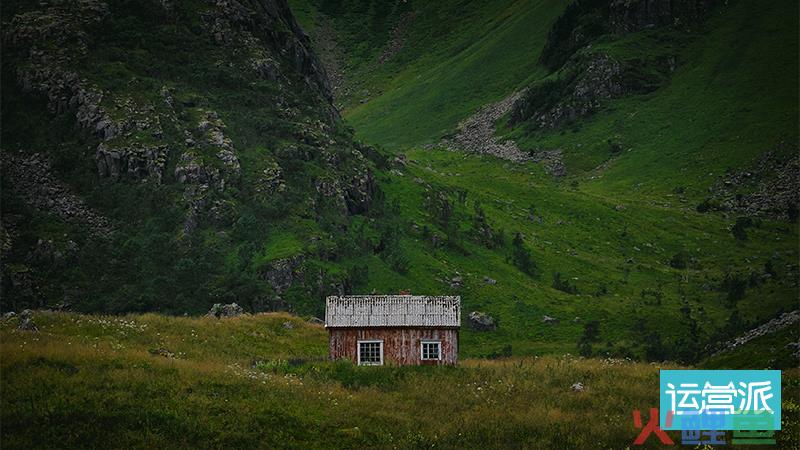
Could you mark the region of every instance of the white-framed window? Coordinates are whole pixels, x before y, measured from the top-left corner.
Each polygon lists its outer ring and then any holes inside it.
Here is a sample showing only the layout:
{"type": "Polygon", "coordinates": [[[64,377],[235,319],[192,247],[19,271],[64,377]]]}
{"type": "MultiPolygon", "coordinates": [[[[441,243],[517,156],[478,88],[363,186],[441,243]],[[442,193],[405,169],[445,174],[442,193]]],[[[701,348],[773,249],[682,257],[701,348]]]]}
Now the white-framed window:
{"type": "Polygon", "coordinates": [[[359,340],[357,344],[358,347],[357,352],[358,365],[383,365],[383,340],[359,340]]]}
{"type": "Polygon", "coordinates": [[[421,341],[421,360],[441,360],[441,341],[425,340],[427,341],[421,341]]]}

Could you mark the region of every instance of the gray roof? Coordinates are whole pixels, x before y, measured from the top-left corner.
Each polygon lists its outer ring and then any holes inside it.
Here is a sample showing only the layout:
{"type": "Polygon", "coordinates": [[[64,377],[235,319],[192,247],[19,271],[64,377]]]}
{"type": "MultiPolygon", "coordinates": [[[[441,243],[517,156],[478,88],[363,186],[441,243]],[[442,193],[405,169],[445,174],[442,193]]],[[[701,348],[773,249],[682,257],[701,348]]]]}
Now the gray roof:
{"type": "Polygon", "coordinates": [[[328,296],[326,303],[325,327],[384,327],[407,326],[444,327],[460,327],[460,296],[453,296],[364,295],[360,296],[328,296]]]}

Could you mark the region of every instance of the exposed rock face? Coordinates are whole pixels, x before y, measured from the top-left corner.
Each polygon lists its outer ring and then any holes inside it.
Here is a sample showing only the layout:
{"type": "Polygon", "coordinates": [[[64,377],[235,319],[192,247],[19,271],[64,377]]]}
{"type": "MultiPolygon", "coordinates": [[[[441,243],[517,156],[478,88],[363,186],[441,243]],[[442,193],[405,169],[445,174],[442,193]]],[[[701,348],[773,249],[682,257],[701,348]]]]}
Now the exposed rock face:
{"type": "MultiPolygon", "coordinates": [[[[177,181],[185,185],[183,199],[188,207],[184,223],[184,233],[189,234],[199,225],[201,217],[210,203],[208,195],[224,192],[227,186],[239,184],[240,179],[241,165],[232,141],[225,133],[226,126],[215,111],[206,110],[193,131],[184,130],[186,148],[175,168],[174,175],[177,181]],[[213,153],[216,158],[207,158],[207,153],[213,153]]],[[[215,204],[220,205],[219,200],[215,204]]]]}
{"type": "Polygon", "coordinates": [[[275,310],[287,308],[282,296],[292,285],[295,281],[300,279],[304,276],[303,263],[305,259],[302,255],[293,257],[281,259],[272,262],[268,268],[264,271],[262,276],[264,280],[268,282],[273,292],[273,296],[265,301],[264,304],[259,304],[259,309],[265,310],[270,309],[275,310]]]}
{"type": "MultiPolygon", "coordinates": [[[[57,2],[43,9],[16,15],[4,32],[4,42],[12,44],[22,55],[27,51],[26,62],[17,65],[17,77],[25,90],[41,92],[47,96],[49,109],[56,114],[74,112],[78,126],[100,140],[96,155],[98,175],[118,180],[125,173],[137,179],[148,177],[161,181],[169,152],[168,143],[164,141],[159,112],[174,121],[174,101],[166,88],[161,89],[165,104],[159,106],[134,101],[130,98],[116,97],[93,86],[76,72],[66,68],[74,65],[75,60],[87,53],[87,28],[102,22],[110,15],[108,5],[98,0],[57,2]]],[[[234,0],[214,0],[214,7],[204,16],[209,30],[220,45],[235,47],[235,52],[248,52],[253,69],[266,79],[277,80],[280,74],[280,66],[270,53],[287,55],[309,85],[321,95],[330,106],[329,117],[332,122],[338,119],[338,112],[333,108],[330,88],[323,68],[310,48],[309,40],[299,27],[284,0],[249,3],[247,7],[234,0]]],[[[209,120],[212,125],[207,131],[207,140],[218,147],[218,156],[228,171],[239,173],[239,161],[231,142],[223,133],[224,125],[209,120]]]]}
{"type": "Polygon", "coordinates": [[[275,61],[271,60],[263,46],[268,42],[277,53],[287,56],[298,72],[302,74],[308,86],[319,92],[330,105],[330,121],[338,120],[339,114],[332,104],[333,98],[328,78],[322,64],[312,50],[309,37],[300,27],[293,16],[286,0],[267,0],[256,2],[241,2],[234,0],[213,0],[215,7],[209,13],[204,15],[204,21],[215,41],[220,45],[232,47],[239,51],[244,48],[250,57],[250,66],[266,78],[276,78],[275,61]]]}
{"type": "Polygon", "coordinates": [[[532,86],[513,106],[510,121],[511,125],[527,122],[536,128],[555,129],[592,114],[600,108],[604,100],[616,98],[629,94],[649,92],[658,87],[677,66],[677,58],[667,50],[662,54],[653,55],[646,60],[639,59],[619,60],[606,53],[590,50],[592,43],[602,36],[612,39],[616,36],[649,28],[664,26],[688,27],[701,21],[711,7],[712,0],[614,0],[610,2],[573,2],[553,25],[539,60],[553,71],[556,76],[532,86]]]}
{"type": "Polygon", "coordinates": [[[127,174],[136,179],[151,177],[161,181],[168,151],[167,145],[163,144],[152,146],[138,146],[115,148],[109,148],[104,142],[97,147],[96,158],[98,173],[101,177],[107,177],[118,180],[122,174],[127,174]]]}
{"type": "Polygon", "coordinates": [[[404,15],[392,31],[391,36],[389,41],[383,50],[379,58],[379,63],[383,65],[401,51],[405,43],[405,37],[408,28],[413,22],[416,17],[415,12],[411,11],[404,15]]]}
{"type": "MultiPolygon", "coordinates": [[[[378,188],[362,147],[341,131],[326,74],[284,0],[206,0],[194,6],[168,0],[142,2],[143,14],[134,13],[123,3],[97,0],[63,0],[26,5],[14,3],[3,25],[3,63],[15,77],[21,90],[47,100],[47,108],[63,122],[75,121],[76,140],[63,143],[75,156],[84,154],[72,146],[87,143],[101,182],[81,184],[115,214],[125,207],[112,201],[130,201],[125,189],[138,189],[163,203],[149,210],[158,218],[173,217],[175,207],[185,216],[182,225],[161,232],[186,237],[177,247],[204,257],[203,249],[215,250],[233,245],[225,235],[245,212],[248,220],[272,220],[273,211],[287,211],[289,199],[309,199],[308,211],[323,210],[318,216],[344,223],[349,215],[365,213],[372,205],[378,188]],[[184,47],[185,40],[198,39],[186,48],[192,64],[209,69],[198,76],[184,77],[181,58],[159,60],[157,65],[139,64],[141,56],[184,47]],[[175,35],[155,25],[152,36],[127,36],[109,45],[103,34],[128,21],[141,28],[150,17],[160,24],[175,22],[175,35]],[[212,227],[221,239],[198,241],[187,235],[212,227]],[[218,81],[238,100],[234,103],[207,86],[218,81]],[[313,184],[307,181],[321,172],[325,174],[313,184]],[[137,46],[138,56],[128,59],[134,49],[124,45],[137,46]],[[119,184],[102,192],[111,181],[119,184]]],[[[89,208],[56,179],[44,157],[2,154],[3,176],[22,200],[35,208],[90,227],[95,234],[111,233],[109,221],[89,208]]],[[[0,232],[0,247],[24,256],[2,285],[25,300],[9,306],[56,304],[55,294],[35,289],[40,272],[38,265],[54,265],[67,255],[64,242],[44,239],[36,249],[16,250],[6,214],[0,232]]],[[[296,280],[311,293],[316,286],[314,277],[300,279],[302,258],[286,272],[279,264],[266,272],[275,292],[253,302],[285,309],[282,295],[296,280]]],[[[85,161],[57,161],[71,177],[85,166],[85,161]]],[[[141,234],[134,224],[118,224],[119,233],[141,234]]],[[[114,289],[114,278],[131,275],[100,277],[114,289]]],[[[18,216],[26,219],[27,210],[22,207],[18,216]]],[[[344,283],[331,288],[344,290],[344,283]]]]}
{"type": "Polygon", "coordinates": [[[45,157],[37,153],[29,155],[15,154],[3,152],[1,158],[3,175],[7,178],[14,193],[30,206],[40,211],[53,213],[63,220],[86,225],[95,235],[106,236],[112,230],[108,219],[85,205],[83,201],[54,177],[49,162],[45,157]]]}
{"type": "Polygon", "coordinates": [[[349,96],[350,92],[346,87],[344,65],[345,57],[338,45],[338,37],[329,17],[319,13],[316,18],[316,26],[310,31],[311,35],[311,40],[318,51],[321,63],[325,69],[330,82],[331,90],[335,99],[340,101],[343,98],[349,96]]]}
{"type": "Polygon", "coordinates": [[[19,83],[25,91],[38,91],[48,98],[48,107],[54,114],[74,113],[78,127],[100,140],[96,156],[99,175],[118,179],[121,174],[128,174],[136,178],[153,177],[160,181],[166,160],[166,144],[147,144],[144,133],[159,138],[162,133],[158,117],[152,115],[153,109],[148,105],[138,105],[130,99],[114,98],[89,83],[70,67],[75,59],[87,54],[87,28],[105,20],[109,14],[108,6],[104,2],[92,0],[77,2],[60,2],[44,9],[32,11],[14,16],[9,27],[4,32],[4,41],[13,45],[17,49],[28,49],[26,62],[16,66],[19,83]]]}
{"type": "Polygon", "coordinates": [[[359,214],[367,211],[372,203],[374,194],[377,190],[373,174],[370,170],[364,169],[353,176],[345,192],[345,200],[349,214],[359,214]]]}
{"type": "Polygon", "coordinates": [[[475,114],[459,124],[458,133],[451,139],[443,141],[444,145],[452,150],[462,150],[475,153],[488,154],[515,162],[529,161],[532,157],[521,151],[513,141],[498,142],[494,137],[494,123],[511,109],[514,104],[521,96],[523,92],[517,92],[499,102],[484,106],[475,114]]]}
{"type": "Polygon", "coordinates": [[[470,326],[475,329],[481,331],[492,331],[496,329],[497,325],[495,319],[487,314],[477,311],[472,311],[468,317],[470,326]]]}
{"type": "Polygon", "coordinates": [[[323,197],[326,204],[335,206],[343,215],[354,214],[359,214],[367,211],[371,205],[377,188],[372,172],[365,165],[355,168],[353,175],[348,179],[342,179],[332,174],[317,179],[314,185],[318,194],[323,197]]]}
{"type": "Polygon", "coordinates": [[[502,101],[482,107],[478,112],[459,124],[458,131],[454,137],[442,140],[442,145],[453,151],[466,151],[481,154],[489,154],[493,156],[515,162],[522,162],[531,161],[541,163],[547,172],[555,176],[565,176],[566,172],[561,156],[561,150],[540,150],[530,153],[522,151],[512,139],[500,142],[494,137],[495,130],[494,123],[514,107],[526,93],[521,91],[511,95],[502,101]]]}
{"type": "Polygon", "coordinates": [[[531,121],[539,128],[557,128],[566,123],[572,122],[579,118],[587,116],[599,108],[602,100],[619,97],[630,90],[623,85],[621,64],[608,55],[601,53],[575,63],[576,67],[569,67],[558,81],[548,82],[532,87],[528,93],[514,102],[510,120],[512,124],[531,121]],[[554,91],[560,92],[559,100],[554,103],[548,101],[554,91]]]}
{"type": "Polygon", "coordinates": [[[798,209],[800,209],[800,158],[795,157],[787,159],[779,157],[774,151],[768,151],[761,156],[752,168],[727,174],[720,181],[710,188],[711,195],[715,208],[751,216],[763,216],[781,219],[797,220],[798,209]]]}
{"type": "Polygon", "coordinates": [[[242,307],[235,303],[228,304],[224,304],[216,303],[212,307],[207,315],[211,317],[222,318],[227,318],[239,316],[245,314],[245,313],[242,307]]]}
{"type": "Polygon", "coordinates": [[[729,351],[741,346],[754,339],[764,335],[776,332],[782,329],[800,322],[800,310],[795,310],[784,314],[760,326],[755,328],[732,340],[718,345],[719,349],[713,354],[716,355],[729,351]]]}
{"type": "Polygon", "coordinates": [[[277,164],[279,163],[273,161],[270,166],[262,171],[258,179],[254,190],[268,198],[275,194],[282,192],[286,190],[286,185],[283,176],[283,169],[277,164]]]}
{"type": "Polygon", "coordinates": [[[661,26],[671,26],[686,28],[701,22],[705,17],[713,4],[713,0],[613,0],[609,2],[601,1],[590,1],[572,2],[551,28],[539,61],[552,70],[558,69],[581,48],[586,46],[602,35],[618,35],[661,26]]]}
{"type": "Polygon", "coordinates": [[[659,26],[672,25],[681,26],[698,22],[703,19],[713,4],[713,0],[613,0],[610,5],[609,24],[612,30],[618,33],[626,33],[659,26]]]}

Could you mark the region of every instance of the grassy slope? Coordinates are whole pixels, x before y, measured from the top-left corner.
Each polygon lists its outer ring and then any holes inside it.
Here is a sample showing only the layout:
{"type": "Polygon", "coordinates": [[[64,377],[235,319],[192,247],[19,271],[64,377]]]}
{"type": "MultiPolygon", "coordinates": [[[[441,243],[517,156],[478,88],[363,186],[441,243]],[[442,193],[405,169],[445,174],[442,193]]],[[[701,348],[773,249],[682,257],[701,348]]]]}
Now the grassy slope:
{"type": "MultiPolygon", "coordinates": [[[[796,257],[796,241],[783,223],[765,222],[744,243],[735,240],[719,217],[698,214],[687,207],[666,207],[635,199],[625,199],[626,210],[616,211],[617,200],[532,179],[529,171],[540,170],[534,166],[501,166],[488,157],[478,158],[446,152],[409,151],[412,161],[404,177],[393,176],[386,184],[389,197],[399,201],[409,218],[422,226],[431,220],[421,207],[424,191],[411,178],[424,176],[439,186],[469,190],[468,206],[456,205],[457,212],[471,212],[473,201],[480,201],[494,227],[525,232],[541,275],[528,277],[506,262],[507,249],[491,251],[477,245],[465,244],[471,255],[431,247],[421,236],[412,234],[406,243],[412,262],[409,280],[392,279],[379,286],[389,290],[412,286],[415,292],[437,292],[450,289],[440,279],[449,280],[458,270],[465,280],[465,288],[453,291],[462,295],[466,310],[481,309],[500,319],[500,328],[495,333],[464,331],[465,353],[484,355],[502,344],[511,344],[516,354],[540,354],[544,352],[573,352],[584,322],[595,319],[601,322],[602,344],[613,341],[612,347],[644,345],[644,329],[658,330],[667,337],[685,336],[688,326],[679,313],[683,296],[689,301],[705,338],[724,324],[730,312],[724,305],[725,292],[716,290],[726,270],[758,270],[777,250],[782,271],[777,280],[750,290],[738,307],[747,320],[763,321],[781,309],[791,308],[797,291],[786,268],[796,257]],[[687,271],[668,267],[669,258],[682,249],[698,260],[701,267],[687,271]],[[551,272],[562,272],[579,289],[579,295],[569,295],[551,287],[551,272]],[[660,306],[641,294],[648,289],[664,294],[660,306]],[[530,222],[526,217],[530,204],[543,219],[543,223],[530,222]],[[562,319],[558,326],[546,325],[540,321],[545,314],[562,319]],[[483,275],[498,279],[496,286],[483,283],[483,275]],[[604,285],[610,293],[599,297],[594,294],[604,285]],[[427,163],[441,171],[434,173],[427,169],[427,163]],[[571,320],[580,315],[580,324],[571,320]]],[[[381,282],[371,277],[370,283],[381,282]]]]}
{"type": "MultiPolygon", "coordinates": [[[[631,410],[657,404],[658,366],[613,360],[561,358],[514,359],[499,361],[466,360],[459,367],[359,368],[346,363],[310,362],[326,356],[325,330],[288,315],[270,314],[223,320],[204,318],[169,318],[150,314],[117,317],[37,312],[34,317],[41,330],[36,334],[14,331],[18,319],[8,319],[0,323],[0,401],[4,448],[108,448],[157,447],[182,448],[215,447],[269,448],[378,447],[413,448],[427,447],[464,448],[519,446],[542,448],[622,448],[630,445],[637,433],[630,419],[631,410]],[[571,392],[570,385],[579,380],[587,386],[583,393],[571,392]],[[174,359],[152,354],[155,349],[166,349],[177,355],[174,359]],[[288,358],[301,358],[308,362],[288,365],[288,358]],[[252,361],[263,361],[253,369],[252,361]]],[[[791,445],[798,426],[798,371],[784,373],[782,445],[791,445]]]]}
{"type": "Polygon", "coordinates": [[[670,343],[687,334],[688,326],[680,311],[684,297],[700,327],[701,340],[712,340],[731,314],[720,286],[726,273],[760,273],[768,259],[781,270],[778,280],[749,289],[738,307],[744,320],[755,323],[796,307],[797,225],[766,220],[743,241],[736,241],[729,231],[736,218],[720,214],[698,214],[693,207],[704,198],[706,190],[726,169],[746,166],[761,152],[772,148],[781,140],[796,140],[796,43],[793,37],[796,5],[778,1],[759,3],[743,1],[717,8],[703,29],[695,33],[661,30],[647,31],[600,44],[606,51],[627,57],[649,54],[665,42],[677,48],[679,67],[668,84],[653,93],[612,101],[600,112],[567,132],[525,134],[525,130],[503,130],[527,148],[563,148],[570,174],[566,180],[552,180],[535,164],[515,165],[492,158],[421,149],[418,145],[437,139],[483,103],[504,97],[526,81],[545,75],[535,62],[550,23],[558,14],[558,8],[543,4],[506,3],[487,5],[477,16],[468,2],[444,24],[438,41],[426,40],[433,28],[425,18],[430,6],[413,4],[419,17],[409,30],[407,47],[397,55],[394,68],[378,68],[368,83],[383,95],[345,111],[347,119],[364,139],[407,154],[411,162],[401,175],[387,174],[381,179],[389,200],[399,204],[401,214],[419,226],[437,230],[424,204],[425,190],[414,178],[431,183],[435,188],[467,191],[467,203],[454,205],[462,232],[468,229],[475,200],[481,203],[493,228],[523,232],[540,270],[537,277],[526,276],[508,262],[509,246],[491,251],[468,241],[463,245],[468,253],[433,247],[422,233],[410,230],[401,242],[411,262],[408,275],[396,274],[376,258],[364,257],[371,270],[368,283],[357,290],[436,292],[452,291],[447,282],[457,272],[465,278],[465,288],[452,290],[462,296],[466,310],[481,309],[500,319],[500,328],[494,333],[463,332],[465,354],[485,356],[510,344],[515,355],[576,351],[575,344],[587,319],[601,320],[601,340],[595,348],[603,352],[641,351],[647,330],[658,330],[670,343]],[[629,151],[611,161],[604,172],[591,169],[609,158],[608,138],[619,139],[629,151]],[[568,295],[551,287],[551,275],[558,270],[579,289],[579,295],[568,295]],[[669,260],[681,250],[699,262],[688,271],[669,268],[669,260]],[[556,327],[541,323],[544,313],[562,319],[556,327]],[[525,219],[531,206],[544,222],[535,223],[525,219]],[[498,280],[496,285],[486,285],[481,279],[486,275],[498,280]],[[677,186],[687,187],[685,196],[670,193],[677,186]],[[661,305],[654,304],[652,292],[662,293],[661,305]],[[594,296],[604,286],[609,294],[594,296]],[[547,15],[536,9],[548,7],[547,15]]]}
{"type": "MultiPolygon", "coordinates": [[[[416,18],[408,30],[402,51],[385,65],[377,65],[358,52],[359,57],[350,56],[350,66],[359,80],[354,82],[371,93],[370,100],[361,105],[362,96],[352,98],[345,112],[360,138],[395,149],[423,142],[435,142],[443,134],[451,130],[453,125],[483,104],[503,98],[531,77],[544,74],[536,62],[551,23],[559,16],[564,3],[551,1],[511,1],[485,2],[449,0],[438,2],[413,2],[411,7],[416,13],[416,18]]],[[[295,1],[292,7],[303,12],[304,26],[314,27],[312,9],[308,1],[295,1]]],[[[346,36],[353,24],[340,24],[341,34],[346,36]]],[[[345,40],[341,44],[346,47],[349,43],[345,40]]]]}
{"type": "MultiPolygon", "coordinates": [[[[523,148],[560,148],[565,150],[569,167],[579,171],[590,171],[609,158],[610,149],[606,142],[610,138],[623,144],[625,153],[587,183],[595,190],[620,195],[633,191],[645,194],[665,194],[681,183],[698,196],[726,170],[747,167],[762,152],[773,149],[779,142],[796,143],[798,116],[797,101],[798,43],[796,38],[798,8],[796,2],[772,0],[764,2],[740,1],[715,9],[701,36],[688,34],[693,40],[678,51],[678,67],[667,85],[649,94],[622,99],[608,104],[606,109],[580,124],[577,131],[564,134],[558,132],[525,134],[521,129],[507,135],[518,139],[523,148]]],[[[643,57],[664,42],[686,41],[685,32],[655,30],[627,36],[621,40],[594,46],[622,58],[643,57]]],[[[797,148],[782,148],[795,153],[797,148]]]]}

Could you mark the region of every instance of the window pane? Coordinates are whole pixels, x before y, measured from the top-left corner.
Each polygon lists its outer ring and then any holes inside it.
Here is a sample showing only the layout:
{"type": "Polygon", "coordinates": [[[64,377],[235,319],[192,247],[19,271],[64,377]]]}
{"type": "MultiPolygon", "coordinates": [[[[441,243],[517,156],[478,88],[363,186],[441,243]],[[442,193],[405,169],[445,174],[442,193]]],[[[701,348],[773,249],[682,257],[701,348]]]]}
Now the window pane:
{"type": "Polygon", "coordinates": [[[422,360],[436,360],[440,359],[440,342],[422,342],[422,360]]]}
{"type": "Polygon", "coordinates": [[[359,361],[360,364],[381,364],[381,342],[359,342],[359,352],[360,356],[359,361]]]}

